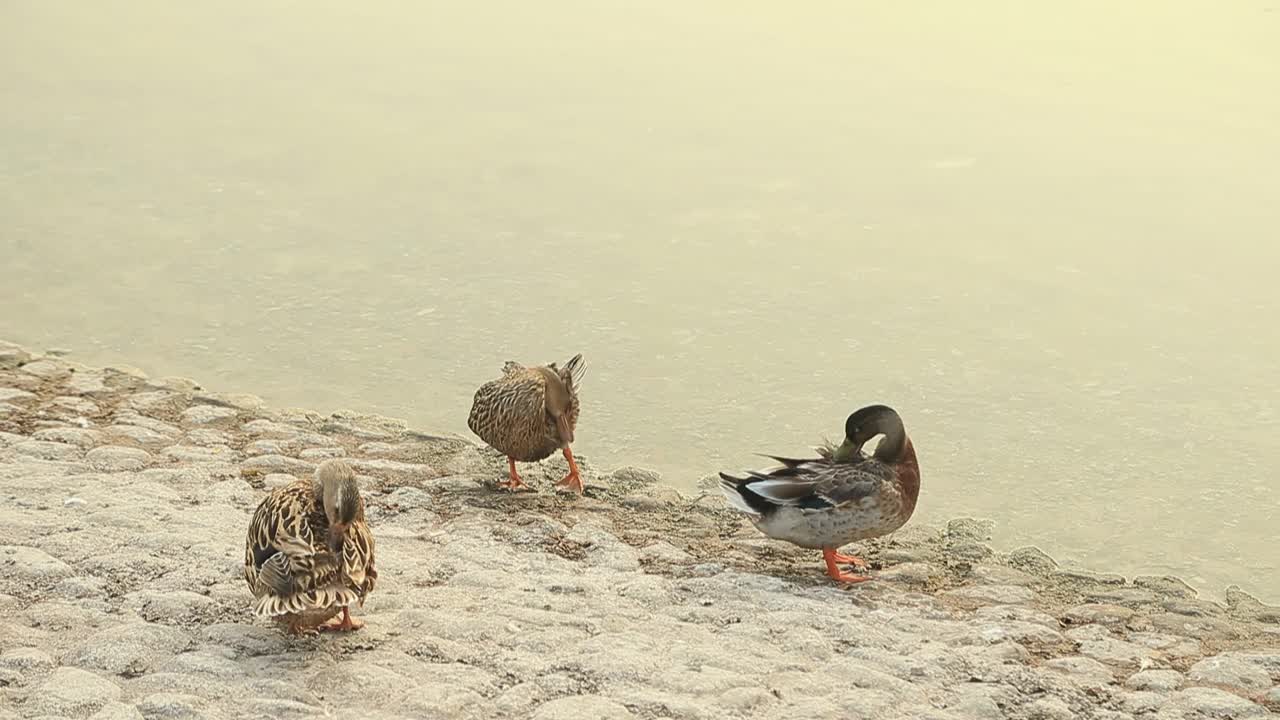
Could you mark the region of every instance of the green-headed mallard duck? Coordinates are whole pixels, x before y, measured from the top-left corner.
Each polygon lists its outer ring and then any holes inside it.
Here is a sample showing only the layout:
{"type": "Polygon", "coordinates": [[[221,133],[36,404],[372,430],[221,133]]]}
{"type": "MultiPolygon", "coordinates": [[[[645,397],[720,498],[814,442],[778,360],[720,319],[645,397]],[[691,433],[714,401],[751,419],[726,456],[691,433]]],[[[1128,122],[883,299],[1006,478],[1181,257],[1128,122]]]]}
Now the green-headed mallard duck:
{"type": "Polygon", "coordinates": [[[585,371],[582,354],[570,358],[561,369],[554,363],[537,367],[526,367],[514,361],[505,362],[502,377],[483,384],[476,392],[468,420],[469,428],[486,443],[508,457],[510,479],[500,485],[513,489],[525,486],[516,469],[516,462],[540,462],[559,449],[569,464],[570,472],[558,483],[582,494],[583,486],[571,448],[579,412],[578,386],[585,371]]]}
{"type": "Polygon", "coordinates": [[[721,473],[721,488],[733,507],[750,515],[755,526],[767,536],[803,547],[822,550],[829,576],[838,581],[853,583],[869,580],[868,576],[842,573],[836,563],[848,563],[865,569],[862,559],[837,553],[838,548],[853,541],[882,536],[901,528],[913,514],[919,494],[920,476],[916,454],[898,412],[884,405],[872,405],[853,412],[846,421],[844,442],[838,447],[818,448],[819,458],[797,459],[768,456],[784,466],[764,473],[749,471],[744,479],[721,473]],[[884,435],[870,458],[864,454],[862,446],[877,435],[884,435]]]}
{"type": "Polygon", "coordinates": [[[256,599],[255,613],[285,622],[293,633],[333,630],[349,631],[361,628],[364,623],[351,617],[349,607],[354,603],[362,604],[375,585],[374,540],[365,520],[364,505],[353,469],[342,459],[329,459],[319,465],[313,479],[301,480],[273,490],[259,505],[248,528],[245,556],[245,578],[256,599]],[[328,622],[341,612],[341,621],[328,622]]]}

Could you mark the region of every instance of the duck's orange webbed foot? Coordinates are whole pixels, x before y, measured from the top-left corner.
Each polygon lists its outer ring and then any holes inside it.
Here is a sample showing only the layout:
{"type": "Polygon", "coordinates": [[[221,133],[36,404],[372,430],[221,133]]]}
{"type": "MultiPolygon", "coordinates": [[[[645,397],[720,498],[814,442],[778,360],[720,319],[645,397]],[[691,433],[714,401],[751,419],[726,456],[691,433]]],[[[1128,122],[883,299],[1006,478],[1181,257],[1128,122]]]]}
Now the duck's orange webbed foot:
{"type": "Polygon", "coordinates": [[[869,568],[867,562],[863,559],[859,557],[850,555],[846,555],[838,552],[833,552],[833,558],[836,563],[851,565],[859,570],[865,570],[869,568]]]}
{"type": "Polygon", "coordinates": [[[824,549],[823,554],[828,576],[838,582],[851,583],[849,584],[865,582],[874,579],[866,575],[859,575],[842,572],[836,563],[842,561],[847,562],[847,560],[839,560],[836,558],[842,558],[857,559],[850,556],[843,556],[830,549],[824,549]]]}
{"type": "Polygon", "coordinates": [[[563,451],[564,455],[570,467],[570,471],[562,480],[557,483],[558,486],[565,486],[580,495],[584,494],[584,489],[580,474],[574,458],[571,449],[566,445],[563,451]]]}
{"type": "Polygon", "coordinates": [[[363,628],[365,624],[363,621],[354,618],[350,615],[349,608],[343,606],[341,618],[335,618],[319,626],[319,631],[350,632],[363,628]]]}
{"type": "Polygon", "coordinates": [[[514,459],[508,457],[510,480],[499,482],[496,486],[512,490],[527,489],[528,487],[521,479],[517,472],[514,459]]]}

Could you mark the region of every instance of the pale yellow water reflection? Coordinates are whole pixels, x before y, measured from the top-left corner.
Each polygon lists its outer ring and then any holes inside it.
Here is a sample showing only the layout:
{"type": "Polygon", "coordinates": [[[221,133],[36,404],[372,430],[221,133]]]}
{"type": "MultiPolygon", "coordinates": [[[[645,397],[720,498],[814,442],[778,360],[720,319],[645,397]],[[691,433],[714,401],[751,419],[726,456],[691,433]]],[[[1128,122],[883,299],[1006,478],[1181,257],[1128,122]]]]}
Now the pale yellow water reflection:
{"type": "Polygon", "coordinates": [[[1216,593],[1229,582],[1280,600],[1278,289],[1280,249],[1280,13],[1275,0],[1132,2],[549,3],[60,3],[23,0],[0,8],[0,337],[73,349],[83,362],[121,361],[267,397],[274,405],[361,409],[407,418],[417,426],[463,432],[472,391],[511,358],[537,363],[584,352],[590,364],[576,449],[599,465],[648,464],[686,488],[711,471],[757,463],[752,451],[794,452],[839,428],[858,405],[886,401],[902,411],[922,457],[922,520],[974,514],[997,519],[1001,545],[1037,543],[1067,562],[1127,573],[1177,573],[1216,593]]]}

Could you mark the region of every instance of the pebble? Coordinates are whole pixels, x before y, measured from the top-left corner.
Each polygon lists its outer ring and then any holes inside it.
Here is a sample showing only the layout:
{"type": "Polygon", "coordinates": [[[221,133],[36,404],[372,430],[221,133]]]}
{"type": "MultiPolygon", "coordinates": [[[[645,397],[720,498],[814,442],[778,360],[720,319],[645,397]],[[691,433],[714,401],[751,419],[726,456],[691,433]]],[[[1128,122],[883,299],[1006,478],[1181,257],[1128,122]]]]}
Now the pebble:
{"type": "Polygon", "coordinates": [[[1267,670],[1237,655],[1224,654],[1201,660],[1193,665],[1186,675],[1192,682],[1236,687],[1250,691],[1264,690],[1272,686],[1271,675],[1267,670]]]}
{"type": "Polygon", "coordinates": [[[234,424],[239,412],[232,408],[209,405],[197,405],[188,408],[182,412],[180,418],[183,423],[189,425],[207,425],[220,424],[229,425],[234,424]]]}
{"type": "Polygon", "coordinates": [[[16,444],[11,447],[14,452],[27,457],[49,461],[72,461],[80,459],[83,451],[79,447],[59,442],[28,440],[16,444]]]}
{"type": "Polygon", "coordinates": [[[139,471],[148,466],[152,460],[151,454],[141,449],[117,446],[102,446],[89,451],[84,458],[98,471],[109,472],[139,471]]]}
{"type": "Polygon", "coordinates": [[[53,670],[24,706],[30,715],[45,714],[69,718],[85,718],[99,710],[105,705],[120,698],[121,690],[118,685],[94,673],[71,667],[63,667],[53,670]]]}
{"type": "Polygon", "coordinates": [[[1154,712],[1168,701],[1167,693],[1148,691],[1123,692],[1119,696],[1121,710],[1137,715],[1154,712]]]}
{"type": "Polygon", "coordinates": [[[1138,672],[1130,676],[1125,682],[1125,687],[1138,691],[1171,692],[1181,686],[1184,678],[1178,671],[1169,669],[1152,669],[1138,672]]]}

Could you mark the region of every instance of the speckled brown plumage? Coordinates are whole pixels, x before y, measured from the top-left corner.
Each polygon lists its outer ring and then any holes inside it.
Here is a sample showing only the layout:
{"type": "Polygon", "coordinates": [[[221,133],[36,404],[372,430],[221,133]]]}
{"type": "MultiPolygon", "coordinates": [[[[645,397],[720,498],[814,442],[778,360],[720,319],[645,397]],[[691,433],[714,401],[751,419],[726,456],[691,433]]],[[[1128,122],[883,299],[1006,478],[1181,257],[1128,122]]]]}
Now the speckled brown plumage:
{"type": "Polygon", "coordinates": [[[317,469],[315,479],[300,480],[272,491],[259,505],[250,522],[246,541],[244,577],[256,600],[255,614],[278,619],[295,632],[309,632],[342,612],[343,623],[325,629],[355,629],[347,608],[353,604],[363,605],[365,597],[374,589],[377,574],[374,563],[374,539],[364,517],[364,503],[355,485],[355,474],[344,460],[328,460],[317,469]],[[346,507],[346,527],[334,530],[324,503],[325,483],[332,483],[346,507]]]}
{"type": "Polygon", "coordinates": [[[580,481],[570,448],[580,411],[578,390],[585,368],[581,354],[574,356],[561,367],[554,363],[537,367],[526,367],[514,361],[506,362],[501,377],[483,384],[476,392],[468,420],[469,428],[487,444],[509,458],[511,479],[507,487],[518,487],[523,485],[515,471],[514,462],[539,462],[561,449],[571,466],[571,472],[562,483],[581,491],[580,481]]]}

